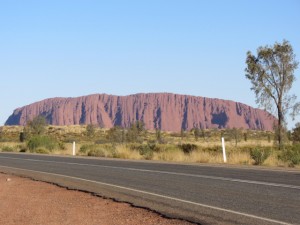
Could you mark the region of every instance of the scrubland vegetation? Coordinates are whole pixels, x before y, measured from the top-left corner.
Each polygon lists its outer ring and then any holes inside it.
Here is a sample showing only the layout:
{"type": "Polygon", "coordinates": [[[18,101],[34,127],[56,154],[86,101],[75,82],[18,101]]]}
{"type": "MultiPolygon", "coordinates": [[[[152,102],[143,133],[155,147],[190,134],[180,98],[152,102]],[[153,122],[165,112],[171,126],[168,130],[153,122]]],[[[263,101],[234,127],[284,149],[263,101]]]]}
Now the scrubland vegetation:
{"type": "Polygon", "coordinates": [[[182,131],[178,133],[164,132],[159,130],[153,131],[146,131],[142,122],[137,122],[128,129],[124,129],[120,127],[114,127],[110,129],[104,129],[92,125],[60,126],[50,126],[46,124],[44,119],[36,118],[24,127],[20,126],[0,127],[0,151],[5,152],[26,152],[48,154],[71,154],[72,148],[72,142],[76,141],[76,154],[82,156],[87,156],[130,159],[156,160],[182,162],[203,163],[223,163],[221,143],[221,137],[225,137],[227,158],[229,164],[257,165],[274,166],[286,166],[299,167],[300,161],[300,144],[299,140],[300,130],[300,126],[296,127],[292,132],[288,132],[286,136],[286,144],[284,149],[279,150],[275,140],[275,134],[272,132],[236,129],[218,129],[208,130],[194,129],[190,131],[182,131]]]}

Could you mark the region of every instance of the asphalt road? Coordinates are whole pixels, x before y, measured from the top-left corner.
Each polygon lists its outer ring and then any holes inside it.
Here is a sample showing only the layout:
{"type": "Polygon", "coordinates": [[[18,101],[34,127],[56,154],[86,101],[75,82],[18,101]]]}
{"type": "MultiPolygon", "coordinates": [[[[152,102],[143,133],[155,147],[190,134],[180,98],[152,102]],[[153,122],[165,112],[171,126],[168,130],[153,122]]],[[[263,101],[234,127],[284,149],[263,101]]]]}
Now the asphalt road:
{"type": "Polygon", "coordinates": [[[97,195],[112,198],[118,201],[128,202],[136,206],[148,208],[169,217],[180,218],[201,224],[300,224],[300,171],[286,170],[269,170],[243,167],[196,165],[191,165],[138,161],[98,159],[93,158],[71,157],[7,153],[0,153],[0,172],[7,172],[30,177],[36,179],[75,189],[91,192],[97,195]]]}

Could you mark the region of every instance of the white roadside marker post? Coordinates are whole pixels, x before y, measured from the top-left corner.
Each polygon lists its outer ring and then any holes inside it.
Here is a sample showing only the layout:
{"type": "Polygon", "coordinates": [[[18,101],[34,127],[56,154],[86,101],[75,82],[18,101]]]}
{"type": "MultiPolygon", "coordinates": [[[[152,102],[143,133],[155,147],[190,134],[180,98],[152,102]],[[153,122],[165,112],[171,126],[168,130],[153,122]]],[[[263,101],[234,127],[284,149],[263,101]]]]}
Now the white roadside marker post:
{"type": "Polygon", "coordinates": [[[75,156],[76,152],[75,154],[75,149],[76,145],[75,144],[75,140],[73,143],[73,148],[72,155],[75,156]]]}
{"type": "Polygon", "coordinates": [[[225,149],[225,144],[224,137],[222,137],[222,143],[223,155],[224,163],[228,162],[227,161],[225,149]]]}

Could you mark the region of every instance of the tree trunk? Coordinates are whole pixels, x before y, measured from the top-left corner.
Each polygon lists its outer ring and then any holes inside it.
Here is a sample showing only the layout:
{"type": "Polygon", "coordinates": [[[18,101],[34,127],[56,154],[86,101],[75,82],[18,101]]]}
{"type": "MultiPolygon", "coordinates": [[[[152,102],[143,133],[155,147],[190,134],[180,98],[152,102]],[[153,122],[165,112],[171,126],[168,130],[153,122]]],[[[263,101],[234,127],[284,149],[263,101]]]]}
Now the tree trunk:
{"type": "Polygon", "coordinates": [[[277,133],[278,131],[277,138],[280,151],[283,147],[283,124],[282,126],[283,122],[283,118],[284,120],[282,112],[280,105],[278,108],[278,128],[276,129],[278,129],[277,133]]]}

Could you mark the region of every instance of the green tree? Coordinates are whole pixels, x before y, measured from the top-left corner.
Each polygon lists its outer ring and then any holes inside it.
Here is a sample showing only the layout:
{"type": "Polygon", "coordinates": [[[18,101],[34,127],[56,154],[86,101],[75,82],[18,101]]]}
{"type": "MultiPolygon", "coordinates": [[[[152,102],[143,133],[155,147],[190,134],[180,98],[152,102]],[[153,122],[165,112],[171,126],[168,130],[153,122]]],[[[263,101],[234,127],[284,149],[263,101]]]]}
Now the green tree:
{"type": "Polygon", "coordinates": [[[136,121],[136,122],[132,124],[130,128],[128,129],[127,136],[127,140],[130,142],[143,142],[143,137],[145,136],[146,132],[144,123],[141,121],[136,121]]]}
{"type": "Polygon", "coordinates": [[[243,132],[244,140],[246,143],[248,139],[248,133],[246,131],[244,134],[243,132]]]}
{"type": "Polygon", "coordinates": [[[125,138],[123,137],[125,136],[124,129],[119,126],[115,126],[111,128],[110,128],[107,133],[107,139],[112,143],[119,143],[123,142],[125,138]]]}
{"type": "Polygon", "coordinates": [[[87,137],[92,138],[95,134],[95,126],[92,124],[88,124],[86,128],[86,133],[87,137]]]}
{"type": "Polygon", "coordinates": [[[246,72],[246,78],[250,80],[252,84],[251,90],[255,91],[256,98],[256,102],[270,112],[276,112],[278,121],[277,124],[277,139],[280,149],[283,145],[283,141],[285,118],[286,113],[291,109],[293,118],[300,111],[300,103],[295,103],[296,97],[295,95],[289,95],[289,92],[295,80],[294,71],[297,67],[298,63],[295,58],[292,47],[288,41],[284,40],[283,43],[276,43],[272,46],[259,47],[257,50],[257,56],[253,55],[250,51],[247,52],[246,65],[247,63],[246,72]]]}
{"type": "Polygon", "coordinates": [[[47,123],[46,118],[40,115],[27,122],[27,128],[25,130],[33,135],[40,135],[44,134],[44,133],[46,129],[47,123]]]}
{"type": "Polygon", "coordinates": [[[20,132],[19,136],[19,140],[20,142],[24,142],[26,139],[25,133],[24,132],[20,132]]]}
{"type": "Polygon", "coordinates": [[[181,139],[182,139],[187,136],[186,135],[186,134],[184,129],[182,127],[180,134],[181,139]]]}
{"type": "Polygon", "coordinates": [[[162,139],[161,132],[161,130],[160,129],[156,129],[156,134],[155,132],[156,138],[156,140],[160,143],[162,139]]]}
{"type": "Polygon", "coordinates": [[[298,123],[296,123],[296,125],[292,132],[292,137],[293,143],[300,143],[300,122],[298,123]]]}
{"type": "Polygon", "coordinates": [[[143,121],[136,121],[136,123],[132,125],[136,127],[138,134],[139,135],[141,135],[144,131],[145,133],[145,125],[143,121]]]}
{"type": "Polygon", "coordinates": [[[228,130],[229,134],[235,141],[235,146],[239,145],[238,144],[238,142],[240,142],[242,132],[241,129],[234,128],[230,130],[228,130]]]}
{"type": "Polygon", "coordinates": [[[3,136],[3,129],[4,128],[0,127],[0,142],[2,140],[3,136]]]}
{"type": "Polygon", "coordinates": [[[196,141],[198,141],[198,140],[201,135],[200,129],[199,128],[195,128],[194,131],[194,136],[196,141]]]}

